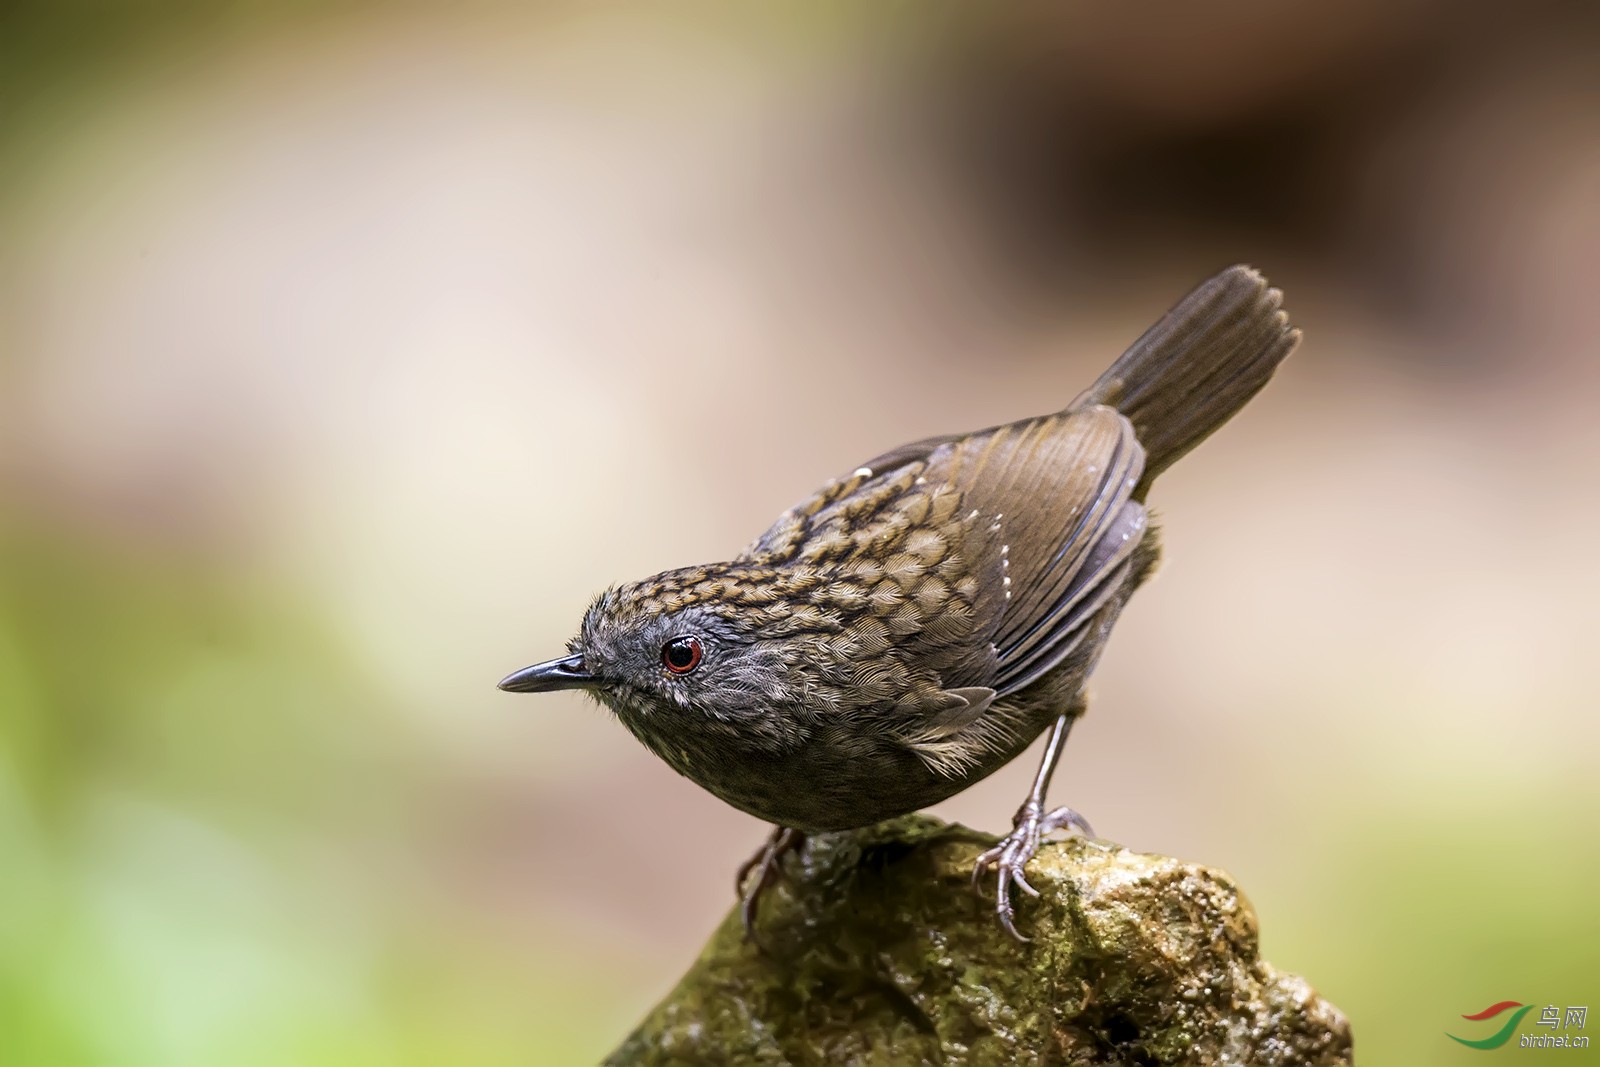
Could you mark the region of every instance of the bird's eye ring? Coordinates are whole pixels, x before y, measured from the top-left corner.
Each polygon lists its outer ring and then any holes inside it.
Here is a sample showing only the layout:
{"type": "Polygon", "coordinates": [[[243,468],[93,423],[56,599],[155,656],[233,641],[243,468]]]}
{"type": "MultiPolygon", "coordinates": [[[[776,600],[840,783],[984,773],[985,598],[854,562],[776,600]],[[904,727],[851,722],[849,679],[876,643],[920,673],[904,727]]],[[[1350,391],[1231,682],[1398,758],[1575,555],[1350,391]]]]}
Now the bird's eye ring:
{"type": "Polygon", "coordinates": [[[676,675],[686,675],[695,670],[703,659],[703,648],[699,638],[690,636],[676,638],[666,643],[661,650],[662,665],[669,672],[676,675]]]}

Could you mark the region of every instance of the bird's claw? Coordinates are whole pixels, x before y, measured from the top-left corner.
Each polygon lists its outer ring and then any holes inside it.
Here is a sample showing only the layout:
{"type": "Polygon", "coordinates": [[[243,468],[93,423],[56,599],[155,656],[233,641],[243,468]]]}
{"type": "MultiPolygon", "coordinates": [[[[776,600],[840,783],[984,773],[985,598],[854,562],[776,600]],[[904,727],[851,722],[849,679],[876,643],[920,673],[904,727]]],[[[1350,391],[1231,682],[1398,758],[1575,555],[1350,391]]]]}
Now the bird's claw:
{"type": "Polygon", "coordinates": [[[1084,818],[1072,809],[1063,807],[1044,813],[1039,805],[1030,801],[1017,814],[1012,831],[995,846],[982,853],[975,862],[972,878],[973,890],[981,892],[981,879],[992,869],[996,874],[996,911],[1001,926],[1012,936],[1023,943],[1031,940],[1016,929],[1010,893],[1013,886],[1036,898],[1041,894],[1025,878],[1025,867],[1037,851],[1043,838],[1054,831],[1066,828],[1076,829],[1085,836],[1094,836],[1092,829],[1084,818]]]}
{"type": "Polygon", "coordinates": [[[741,865],[736,876],[736,889],[740,897],[740,913],[747,937],[754,939],[754,924],[760,897],[782,875],[781,860],[786,853],[797,850],[804,842],[805,836],[801,831],[778,826],[760,849],[741,865]],[[756,875],[752,881],[749,877],[753,871],[756,875]]]}

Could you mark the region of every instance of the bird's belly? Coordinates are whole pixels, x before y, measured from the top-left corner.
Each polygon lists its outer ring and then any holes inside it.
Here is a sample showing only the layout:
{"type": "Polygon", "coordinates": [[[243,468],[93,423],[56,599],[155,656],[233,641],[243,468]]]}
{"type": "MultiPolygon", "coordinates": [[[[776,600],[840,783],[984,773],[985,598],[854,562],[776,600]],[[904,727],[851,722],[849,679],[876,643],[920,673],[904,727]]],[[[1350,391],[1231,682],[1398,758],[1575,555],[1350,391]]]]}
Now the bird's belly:
{"type": "Polygon", "coordinates": [[[1040,731],[1034,730],[1010,749],[994,752],[956,776],[941,775],[905,746],[884,744],[876,749],[847,751],[821,741],[802,745],[782,755],[724,754],[705,759],[682,753],[668,760],[675,768],[729,804],[766,821],[810,832],[824,832],[858,828],[925,808],[957,794],[1005,765],[1022,752],[1040,731]]]}

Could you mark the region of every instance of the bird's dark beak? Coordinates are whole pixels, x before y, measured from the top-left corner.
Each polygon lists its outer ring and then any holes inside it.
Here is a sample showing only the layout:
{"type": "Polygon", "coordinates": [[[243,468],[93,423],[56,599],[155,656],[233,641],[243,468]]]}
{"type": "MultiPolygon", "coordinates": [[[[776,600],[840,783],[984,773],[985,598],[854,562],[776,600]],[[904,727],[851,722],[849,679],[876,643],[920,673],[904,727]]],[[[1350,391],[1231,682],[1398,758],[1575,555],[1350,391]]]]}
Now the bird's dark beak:
{"type": "Polygon", "coordinates": [[[499,689],[510,692],[543,692],[586,687],[598,684],[599,679],[585,669],[582,655],[572,655],[566,657],[533,665],[518,671],[501,680],[498,684],[499,689]]]}

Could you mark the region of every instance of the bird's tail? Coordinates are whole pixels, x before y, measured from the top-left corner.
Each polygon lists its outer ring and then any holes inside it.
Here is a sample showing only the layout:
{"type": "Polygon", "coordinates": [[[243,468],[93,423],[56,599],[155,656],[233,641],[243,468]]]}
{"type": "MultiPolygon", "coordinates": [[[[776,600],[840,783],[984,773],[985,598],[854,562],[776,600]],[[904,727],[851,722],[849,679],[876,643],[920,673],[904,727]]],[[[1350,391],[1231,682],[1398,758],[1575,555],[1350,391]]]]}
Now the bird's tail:
{"type": "Polygon", "coordinates": [[[1086,391],[1073,402],[1071,408],[1102,404],[1114,407],[1131,421],[1148,455],[1138,494],[1140,498],[1154,478],[1226,422],[1258,392],[1297,344],[1301,333],[1292,327],[1280,306],[1282,294],[1252,268],[1240,265],[1228,268],[1201,284],[1153,325],[1086,391]]]}

